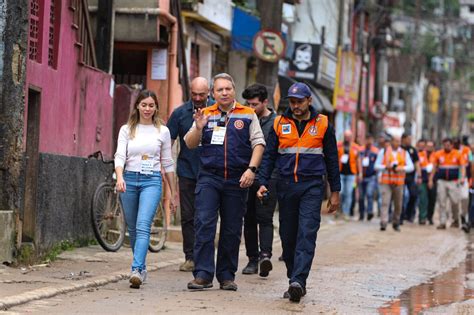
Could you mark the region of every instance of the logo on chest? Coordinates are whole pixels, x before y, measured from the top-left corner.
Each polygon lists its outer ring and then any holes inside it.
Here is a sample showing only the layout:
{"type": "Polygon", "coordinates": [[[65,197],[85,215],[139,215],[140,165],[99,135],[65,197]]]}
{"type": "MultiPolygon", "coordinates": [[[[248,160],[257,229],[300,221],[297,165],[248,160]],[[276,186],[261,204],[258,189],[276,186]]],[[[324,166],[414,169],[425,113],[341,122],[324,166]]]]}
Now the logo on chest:
{"type": "Polygon", "coordinates": [[[244,122],[241,120],[236,120],[234,123],[234,127],[239,130],[243,129],[244,127],[244,122]]]}
{"type": "Polygon", "coordinates": [[[282,134],[290,134],[291,132],[291,124],[283,124],[282,127],[282,134]]]}
{"type": "Polygon", "coordinates": [[[310,127],[308,131],[310,135],[315,136],[317,135],[317,131],[318,131],[316,127],[316,125],[315,127],[314,125],[310,127]]]}

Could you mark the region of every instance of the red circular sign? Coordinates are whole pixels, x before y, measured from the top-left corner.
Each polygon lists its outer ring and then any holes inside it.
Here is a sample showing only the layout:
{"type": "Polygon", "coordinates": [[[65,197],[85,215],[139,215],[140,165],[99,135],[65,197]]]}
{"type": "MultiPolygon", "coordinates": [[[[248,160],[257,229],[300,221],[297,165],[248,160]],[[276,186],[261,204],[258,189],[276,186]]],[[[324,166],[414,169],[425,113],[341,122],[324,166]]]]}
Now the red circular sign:
{"type": "Polygon", "coordinates": [[[285,54],[286,44],[280,32],[269,30],[262,30],[254,36],[253,45],[253,49],[257,57],[262,60],[269,62],[277,62],[285,54]]]}

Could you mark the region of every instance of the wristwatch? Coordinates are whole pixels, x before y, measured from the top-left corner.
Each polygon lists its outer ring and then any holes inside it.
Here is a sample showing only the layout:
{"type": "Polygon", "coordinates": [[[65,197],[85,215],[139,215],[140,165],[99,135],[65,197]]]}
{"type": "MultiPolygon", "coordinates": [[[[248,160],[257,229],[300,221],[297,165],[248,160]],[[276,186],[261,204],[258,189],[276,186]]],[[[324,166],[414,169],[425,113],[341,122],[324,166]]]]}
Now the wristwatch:
{"type": "Polygon", "coordinates": [[[258,172],[257,171],[257,167],[253,166],[248,166],[248,170],[249,169],[254,173],[258,172]]]}

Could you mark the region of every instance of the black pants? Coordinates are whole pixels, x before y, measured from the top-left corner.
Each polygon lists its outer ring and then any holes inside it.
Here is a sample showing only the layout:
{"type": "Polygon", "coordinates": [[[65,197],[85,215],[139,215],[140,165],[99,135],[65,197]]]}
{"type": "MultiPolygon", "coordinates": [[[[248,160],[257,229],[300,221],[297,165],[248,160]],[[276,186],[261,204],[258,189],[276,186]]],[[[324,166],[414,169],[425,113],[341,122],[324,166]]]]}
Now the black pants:
{"type": "Polygon", "coordinates": [[[402,220],[407,220],[413,222],[416,214],[416,206],[418,195],[418,187],[415,181],[415,179],[409,179],[405,184],[407,188],[408,192],[408,202],[406,206],[407,207],[403,209],[402,220]]]}
{"type": "Polygon", "coordinates": [[[249,190],[249,194],[247,204],[247,211],[244,218],[244,232],[246,251],[250,260],[258,260],[260,255],[266,255],[270,258],[272,253],[273,233],[273,216],[277,201],[276,180],[272,179],[269,182],[269,198],[267,204],[262,204],[260,200],[256,197],[256,193],[261,185],[258,182],[251,186],[249,190]],[[260,254],[259,251],[259,244],[260,246],[260,254]]]}
{"type": "Polygon", "coordinates": [[[185,260],[193,260],[193,251],[195,239],[194,220],[195,208],[194,204],[195,198],[195,194],[196,182],[195,180],[183,177],[179,177],[180,202],[181,216],[181,222],[183,241],[183,251],[185,255],[185,260]]]}
{"type": "Polygon", "coordinates": [[[432,221],[435,210],[436,201],[437,195],[436,184],[435,182],[432,189],[429,189],[428,187],[428,215],[427,217],[429,221],[432,221]]]}

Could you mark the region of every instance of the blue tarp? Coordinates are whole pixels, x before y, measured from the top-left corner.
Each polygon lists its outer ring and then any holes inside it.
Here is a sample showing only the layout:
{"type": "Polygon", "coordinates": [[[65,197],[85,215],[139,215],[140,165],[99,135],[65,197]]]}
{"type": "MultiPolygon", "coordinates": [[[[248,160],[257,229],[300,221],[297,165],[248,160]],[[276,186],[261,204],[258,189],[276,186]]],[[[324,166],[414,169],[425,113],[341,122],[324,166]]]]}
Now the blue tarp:
{"type": "Polygon", "coordinates": [[[251,53],[253,49],[253,39],[254,35],[260,31],[261,24],[259,18],[252,15],[234,6],[233,17],[232,30],[231,35],[232,39],[231,41],[233,50],[242,51],[251,53]]]}

